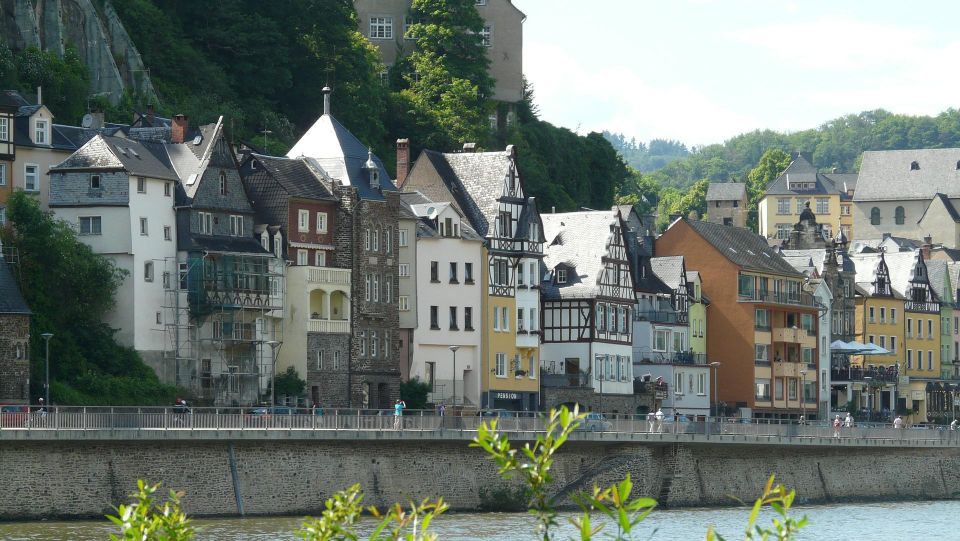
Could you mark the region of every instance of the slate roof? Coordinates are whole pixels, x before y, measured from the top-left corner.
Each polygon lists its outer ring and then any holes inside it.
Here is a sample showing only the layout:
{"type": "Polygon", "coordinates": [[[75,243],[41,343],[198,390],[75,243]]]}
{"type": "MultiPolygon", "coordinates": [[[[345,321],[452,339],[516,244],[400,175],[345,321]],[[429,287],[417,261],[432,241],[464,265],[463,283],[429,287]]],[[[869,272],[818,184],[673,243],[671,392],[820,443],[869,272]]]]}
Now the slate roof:
{"type": "MultiPolygon", "coordinates": [[[[272,256],[257,240],[251,237],[211,236],[191,234],[189,240],[192,246],[186,249],[193,250],[203,250],[211,252],[247,254],[254,255],[272,256]]],[[[186,248],[180,247],[181,251],[186,248]]]]}
{"type": "Polygon", "coordinates": [[[51,168],[52,171],[89,170],[126,170],[128,174],[160,179],[180,181],[163,146],[157,143],[144,143],[133,140],[98,134],[61,163],[51,168]]]}
{"type": "Polygon", "coordinates": [[[322,182],[320,178],[304,159],[295,159],[252,153],[251,155],[257,162],[277,183],[289,196],[305,198],[336,201],[337,199],[322,182]]]}
{"type": "MultiPolygon", "coordinates": [[[[942,300],[947,298],[948,294],[946,290],[946,281],[949,271],[946,261],[940,260],[924,260],[927,268],[928,279],[932,288],[938,299],[942,300]]],[[[950,294],[951,297],[955,296],[950,294]]]]}
{"type": "Polygon", "coordinates": [[[864,151],[854,201],[931,199],[936,193],[942,193],[951,198],[960,198],[960,148],[942,149],[893,150],[889,151],[864,151]],[[912,162],[917,162],[919,169],[911,170],[912,162]]]}
{"type": "Polygon", "coordinates": [[[746,198],[746,187],[745,183],[731,182],[718,183],[712,182],[708,186],[708,190],[706,196],[706,201],[720,201],[741,200],[746,198]]]}
{"type": "Polygon", "coordinates": [[[511,157],[509,151],[487,152],[443,153],[424,149],[422,156],[429,160],[453,197],[457,207],[466,217],[476,231],[483,236],[487,236],[496,218],[499,205],[499,199],[503,194],[503,186],[511,166],[511,157]]]}
{"type": "Polygon", "coordinates": [[[598,282],[604,268],[602,259],[607,253],[607,242],[610,236],[612,227],[618,224],[616,211],[606,210],[541,215],[545,240],[543,264],[551,274],[551,280],[541,282],[541,293],[544,298],[594,298],[600,293],[598,282]],[[568,273],[567,284],[556,284],[554,271],[559,264],[573,269],[568,273]]]}
{"type": "Polygon", "coordinates": [[[763,272],[768,272],[790,276],[801,275],[773,249],[768,246],[766,239],[749,230],[742,228],[717,224],[684,218],[677,221],[682,221],[687,224],[706,241],[733,263],[743,268],[763,272]]]}
{"type": "Polygon", "coordinates": [[[0,107],[18,109],[19,107],[29,105],[29,103],[17,90],[0,90],[0,107]]]}
{"type": "Polygon", "coordinates": [[[945,208],[948,214],[955,223],[960,223],[960,213],[944,194],[937,192],[930,201],[917,221],[918,225],[922,221],[935,202],[940,201],[945,208]]]}
{"type": "Polygon", "coordinates": [[[684,270],[684,261],[683,256],[660,256],[651,258],[650,262],[652,270],[657,277],[665,284],[674,290],[687,286],[683,280],[684,270]]]}
{"type": "MultiPolygon", "coordinates": [[[[819,274],[823,274],[824,266],[827,255],[827,250],[822,247],[817,249],[795,250],[789,250],[781,249],[780,254],[790,263],[796,268],[795,262],[800,261],[797,258],[809,260],[812,267],[816,269],[819,274]]],[[[855,272],[854,267],[846,253],[838,251],[836,253],[838,268],[842,271],[855,272]]]]}
{"type": "MultiPolygon", "coordinates": [[[[919,255],[919,251],[911,251],[907,252],[885,253],[884,258],[887,264],[890,276],[891,286],[897,295],[904,298],[910,298],[910,281],[914,279],[914,271],[919,255]]],[[[928,265],[928,272],[930,262],[925,261],[928,265]]],[[[927,279],[929,282],[930,278],[928,275],[927,279]]],[[[942,281],[942,273],[940,276],[942,281]]]]}
{"type": "MultiPolygon", "coordinates": [[[[857,293],[866,296],[870,296],[874,294],[873,283],[876,280],[877,268],[880,262],[882,253],[877,252],[861,253],[851,255],[850,259],[854,266],[855,270],[855,280],[857,293]]],[[[902,298],[892,286],[891,290],[896,298],[902,298]]]]}
{"type": "MultiPolygon", "coordinates": [[[[421,238],[439,237],[439,229],[435,217],[446,208],[451,208],[463,218],[463,216],[451,202],[433,202],[418,192],[407,192],[401,195],[401,213],[405,209],[412,217],[418,221],[417,236],[421,238]]],[[[462,240],[482,241],[483,237],[477,234],[465,219],[460,222],[460,232],[462,240]]]]}
{"type": "MultiPolygon", "coordinates": [[[[840,190],[830,175],[822,174],[800,153],[790,164],[775,180],[768,185],[765,191],[765,195],[811,195],[840,194],[840,190]],[[790,184],[795,182],[814,183],[814,189],[795,190],[788,188],[790,184]]],[[[833,176],[840,176],[835,174],[833,176]]]]}
{"type": "Polygon", "coordinates": [[[20,291],[12,273],[2,256],[0,256],[0,314],[24,314],[28,315],[32,313],[20,291]]]}
{"type": "Polygon", "coordinates": [[[306,132],[287,154],[288,158],[308,157],[315,159],[319,166],[333,178],[356,188],[361,199],[383,200],[382,191],[393,191],[397,190],[379,157],[373,154],[372,158],[378,169],[380,186],[379,190],[370,187],[369,175],[365,167],[368,157],[368,148],[330,114],[324,114],[306,132]]]}

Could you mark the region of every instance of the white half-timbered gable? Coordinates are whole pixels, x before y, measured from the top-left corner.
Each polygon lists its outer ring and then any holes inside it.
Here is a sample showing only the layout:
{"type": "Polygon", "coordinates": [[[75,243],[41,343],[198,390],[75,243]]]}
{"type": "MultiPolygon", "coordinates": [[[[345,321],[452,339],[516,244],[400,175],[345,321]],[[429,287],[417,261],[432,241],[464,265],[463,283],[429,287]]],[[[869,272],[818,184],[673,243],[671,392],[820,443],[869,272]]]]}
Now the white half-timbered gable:
{"type": "Polygon", "coordinates": [[[543,369],[548,373],[569,375],[589,373],[595,389],[599,389],[598,380],[605,381],[604,393],[632,393],[631,355],[634,290],[620,217],[616,210],[542,215],[546,242],[544,257],[544,280],[541,285],[542,331],[541,357],[543,369]]]}

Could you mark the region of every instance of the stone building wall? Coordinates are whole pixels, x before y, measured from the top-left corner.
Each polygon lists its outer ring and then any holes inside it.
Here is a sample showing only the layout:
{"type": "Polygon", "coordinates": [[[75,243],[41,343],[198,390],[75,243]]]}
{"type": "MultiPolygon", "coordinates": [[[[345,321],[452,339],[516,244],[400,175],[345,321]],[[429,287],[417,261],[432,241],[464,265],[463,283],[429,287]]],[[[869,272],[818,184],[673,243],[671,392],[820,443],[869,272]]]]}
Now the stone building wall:
{"type": "Polygon", "coordinates": [[[30,316],[22,314],[0,314],[0,403],[16,403],[29,401],[28,392],[29,368],[30,349],[29,345],[30,333],[30,316]]]}
{"type": "Polygon", "coordinates": [[[589,411],[601,411],[605,413],[635,414],[653,410],[654,402],[652,393],[625,395],[603,394],[601,407],[601,396],[592,389],[582,389],[570,387],[541,387],[541,399],[542,409],[547,410],[563,405],[577,404],[589,411]]]}
{"type": "Polygon", "coordinates": [[[306,392],[309,400],[324,408],[345,408],[350,407],[348,393],[350,368],[349,364],[351,343],[350,335],[346,334],[318,333],[307,333],[307,368],[306,379],[307,385],[306,392]],[[317,368],[317,358],[320,351],[324,352],[324,359],[322,368],[317,368]],[[340,352],[339,367],[336,365],[335,356],[336,352],[340,352]]]}

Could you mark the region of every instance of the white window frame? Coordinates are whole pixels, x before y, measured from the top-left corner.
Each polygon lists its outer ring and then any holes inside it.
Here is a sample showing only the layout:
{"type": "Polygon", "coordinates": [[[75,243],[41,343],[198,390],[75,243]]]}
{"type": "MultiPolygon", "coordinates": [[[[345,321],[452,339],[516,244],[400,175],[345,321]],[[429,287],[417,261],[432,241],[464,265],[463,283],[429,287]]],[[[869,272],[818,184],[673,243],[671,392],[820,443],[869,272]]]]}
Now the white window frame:
{"type": "Polygon", "coordinates": [[[310,211],[305,209],[298,209],[298,232],[303,233],[309,232],[310,229],[309,222],[310,211]]]}
{"type": "Polygon", "coordinates": [[[371,300],[372,288],[372,276],[369,272],[365,276],[365,282],[364,295],[365,301],[369,302],[371,300]]]}
{"type": "Polygon", "coordinates": [[[493,316],[494,316],[493,323],[493,327],[494,331],[500,331],[500,307],[495,306],[493,316]]]}
{"type": "Polygon", "coordinates": [[[304,249],[297,249],[297,265],[303,266],[308,265],[309,261],[309,255],[308,250],[304,249]]]}
{"type": "Polygon", "coordinates": [[[398,234],[398,243],[400,247],[408,247],[408,229],[399,229],[398,234]]]}
{"type": "Polygon", "coordinates": [[[506,378],[506,353],[495,353],[495,376],[499,378],[506,378]]]}
{"type": "Polygon", "coordinates": [[[0,163],[0,187],[4,187],[7,186],[7,164],[7,162],[0,163]]]}
{"type": "Polygon", "coordinates": [[[102,235],[102,216],[78,216],[78,234],[85,236],[102,235]],[[85,220],[89,224],[86,231],[84,231],[84,224],[85,220]],[[95,223],[97,227],[93,227],[95,223]]]}
{"type": "Polygon", "coordinates": [[[315,253],[314,262],[315,266],[320,267],[326,267],[326,250],[316,250],[315,253]]]}
{"type": "Polygon", "coordinates": [[[141,193],[143,194],[147,193],[146,190],[146,178],[141,176],[142,177],[136,177],[137,183],[137,193],[141,193]]]}
{"type": "Polygon", "coordinates": [[[398,309],[401,311],[409,311],[409,296],[401,295],[398,299],[398,309]]]}
{"type": "Polygon", "coordinates": [[[10,141],[9,118],[7,117],[0,117],[0,141],[10,141]]]}
{"type": "Polygon", "coordinates": [[[167,198],[172,196],[172,183],[170,182],[165,182],[164,185],[164,194],[167,198]]]}
{"type": "Polygon", "coordinates": [[[830,199],[828,198],[816,198],[816,215],[825,215],[830,213],[829,207],[830,199]]]}
{"type": "Polygon", "coordinates": [[[41,119],[35,119],[34,128],[34,143],[40,145],[50,145],[50,123],[48,119],[41,119]]]}
{"type": "Polygon", "coordinates": [[[493,43],[493,37],[494,29],[492,24],[488,24],[483,26],[479,34],[481,43],[485,47],[492,47],[493,43]]]}
{"type": "Polygon", "coordinates": [[[244,232],[244,217],[241,215],[230,215],[231,236],[243,236],[244,232]]]}
{"type": "Polygon", "coordinates": [[[392,302],[392,295],[393,291],[392,284],[392,280],[390,275],[384,275],[384,291],[383,302],[389,303],[392,302]]]}
{"type": "Polygon", "coordinates": [[[385,40],[393,40],[393,17],[389,15],[371,15],[369,19],[368,35],[370,39],[385,40]]]}
{"type": "Polygon", "coordinates": [[[172,241],[172,230],[171,226],[163,226],[163,232],[164,240],[168,241],[172,241]]]}
{"type": "Polygon", "coordinates": [[[706,392],[706,373],[699,373],[697,379],[697,389],[696,394],[699,396],[705,396],[706,392]]]}
{"type": "Polygon", "coordinates": [[[370,251],[371,247],[371,233],[369,228],[364,229],[364,250],[366,251],[370,251]]]}
{"type": "Polygon", "coordinates": [[[556,281],[557,284],[567,284],[567,269],[557,269],[556,274],[557,274],[556,281]]]}
{"type": "Polygon", "coordinates": [[[398,266],[398,271],[399,277],[404,278],[410,278],[410,265],[407,263],[400,263],[398,266]]]}
{"type": "Polygon", "coordinates": [[[371,236],[372,240],[372,245],[371,249],[375,252],[380,252],[380,232],[379,228],[376,228],[371,236]]]}
{"type": "Polygon", "coordinates": [[[327,213],[318,211],[316,214],[316,224],[317,222],[316,232],[320,234],[326,234],[328,229],[327,222],[327,213]]]}
{"type": "Polygon", "coordinates": [[[144,281],[149,282],[154,282],[154,265],[153,261],[145,261],[144,264],[144,281]]]}
{"type": "Polygon", "coordinates": [[[40,168],[39,164],[31,163],[26,163],[24,166],[24,191],[31,192],[40,192],[40,168]],[[32,169],[32,173],[28,172],[32,169]],[[31,178],[32,180],[32,188],[31,185],[31,178]]]}
{"type": "Polygon", "coordinates": [[[373,274],[373,299],[372,297],[373,302],[380,302],[380,274],[373,274]]]}
{"type": "Polygon", "coordinates": [[[388,254],[392,253],[392,237],[391,230],[388,228],[384,230],[384,251],[388,254]]]}
{"type": "Polygon", "coordinates": [[[212,213],[206,212],[199,212],[199,230],[200,234],[213,235],[212,225],[213,227],[213,217],[212,213]]]}
{"type": "Polygon", "coordinates": [[[147,217],[139,217],[140,231],[140,236],[149,236],[149,232],[148,219],[147,217]]]}

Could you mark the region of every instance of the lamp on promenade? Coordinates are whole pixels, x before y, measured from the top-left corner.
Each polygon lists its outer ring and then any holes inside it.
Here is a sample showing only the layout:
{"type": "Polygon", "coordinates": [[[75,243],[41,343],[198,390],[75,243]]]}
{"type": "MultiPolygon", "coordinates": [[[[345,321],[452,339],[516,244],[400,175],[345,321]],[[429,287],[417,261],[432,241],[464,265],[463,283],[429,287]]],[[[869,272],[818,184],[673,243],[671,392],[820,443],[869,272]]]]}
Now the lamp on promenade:
{"type": "Polygon", "coordinates": [[[50,397],[49,393],[50,381],[50,369],[49,358],[50,350],[49,348],[50,340],[54,335],[51,333],[44,333],[40,335],[46,343],[45,379],[45,401],[44,408],[50,408],[50,397]]]}
{"type": "Polygon", "coordinates": [[[264,342],[271,347],[272,372],[271,381],[270,397],[271,415],[274,411],[275,401],[275,389],[276,367],[276,352],[281,343],[275,340],[272,340],[264,342]]]}
{"type": "Polygon", "coordinates": [[[801,405],[802,413],[801,418],[803,422],[802,424],[806,422],[805,413],[805,376],[807,372],[806,370],[800,370],[801,380],[801,386],[800,393],[801,405]]]}
{"type": "Polygon", "coordinates": [[[453,405],[455,406],[457,402],[456,384],[457,380],[456,359],[456,353],[460,346],[452,345],[448,347],[452,353],[453,359],[453,405]]]}
{"type": "Polygon", "coordinates": [[[714,417],[720,417],[719,408],[718,385],[718,370],[721,364],[722,363],[716,361],[709,363],[709,366],[713,368],[715,373],[714,382],[714,417]]]}
{"type": "Polygon", "coordinates": [[[867,395],[868,397],[867,404],[868,418],[872,418],[872,389],[870,385],[873,378],[870,376],[864,376],[864,385],[868,393],[867,395]]]}

